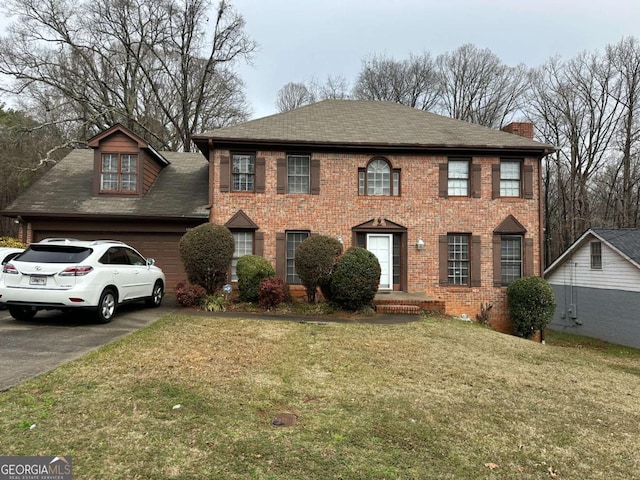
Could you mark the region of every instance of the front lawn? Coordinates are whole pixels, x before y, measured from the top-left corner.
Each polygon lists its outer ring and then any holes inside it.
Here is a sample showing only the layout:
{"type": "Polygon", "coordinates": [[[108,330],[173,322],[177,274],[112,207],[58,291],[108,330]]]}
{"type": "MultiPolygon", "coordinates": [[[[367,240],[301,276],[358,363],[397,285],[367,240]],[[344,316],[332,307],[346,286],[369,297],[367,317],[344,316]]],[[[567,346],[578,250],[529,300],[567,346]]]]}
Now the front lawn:
{"type": "Polygon", "coordinates": [[[599,345],[549,333],[546,346],[491,331],[477,325],[444,318],[390,326],[353,323],[294,322],[171,315],[149,327],[25,384],[0,394],[0,455],[72,455],[75,479],[217,479],[545,479],[640,479],[640,352],[630,349],[607,350],[599,345]]]}

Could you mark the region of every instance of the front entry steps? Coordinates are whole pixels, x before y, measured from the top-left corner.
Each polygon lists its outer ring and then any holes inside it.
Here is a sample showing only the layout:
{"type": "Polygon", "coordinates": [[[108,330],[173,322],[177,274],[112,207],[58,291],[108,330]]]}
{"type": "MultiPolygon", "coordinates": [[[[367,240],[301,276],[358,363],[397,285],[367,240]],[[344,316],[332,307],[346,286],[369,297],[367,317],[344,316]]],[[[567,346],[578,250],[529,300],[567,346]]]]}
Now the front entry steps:
{"type": "Polygon", "coordinates": [[[395,314],[418,315],[424,312],[445,312],[445,302],[431,299],[423,294],[392,291],[387,292],[378,292],[374,299],[374,306],[377,314],[395,314]]]}

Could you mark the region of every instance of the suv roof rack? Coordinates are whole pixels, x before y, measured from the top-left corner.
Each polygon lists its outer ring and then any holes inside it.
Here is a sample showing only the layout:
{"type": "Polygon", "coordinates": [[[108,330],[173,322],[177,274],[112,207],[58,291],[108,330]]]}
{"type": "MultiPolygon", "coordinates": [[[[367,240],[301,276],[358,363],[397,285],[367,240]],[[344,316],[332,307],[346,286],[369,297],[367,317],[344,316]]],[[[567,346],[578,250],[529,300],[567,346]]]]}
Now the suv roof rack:
{"type": "Polygon", "coordinates": [[[116,240],[111,240],[103,239],[101,240],[95,240],[91,242],[92,245],[107,244],[113,244],[126,245],[125,242],[120,241],[116,240]]]}
{"type": "Polygon", "coordinates": [[[75,242],[80,240],[75,238],[58,237],[54,237],[52,238],[46,238],[39,241],[38,243],[45,243],[64,242],[75,242]]]}

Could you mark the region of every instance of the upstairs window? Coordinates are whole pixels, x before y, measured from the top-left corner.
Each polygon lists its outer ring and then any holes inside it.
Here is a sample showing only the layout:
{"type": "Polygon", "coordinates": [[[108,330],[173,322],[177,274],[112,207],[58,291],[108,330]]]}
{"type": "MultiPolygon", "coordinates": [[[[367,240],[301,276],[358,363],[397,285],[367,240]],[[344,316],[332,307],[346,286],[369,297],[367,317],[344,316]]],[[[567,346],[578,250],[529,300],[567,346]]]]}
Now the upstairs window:
{"type": "Polygon", "coordinates": [[[134,154],[121,154],[112,153],[108,154],[102,154],[101,169],[101,192],[128,193],[137,193],[138,169],[138,157],[134,154]]]}
{"type": "Polygon", "coordinates": [[[360,195],[377,196],[400,196],[400,169],[392,169],[389,163],[385,159],[379,158],[372,160],[369,164],[366,169],[360,168],[358,174],[358,190],[360,195]]]}
{"type": "Polygon", "coordinates": [[[465,160],[449,160],[448,165],[448,196],[468,196],[469,190],[469,161],[465,160]]]}
{"type": "Polygon", "coordinates": [[[288,193],[301,194],[310,194],[310,157],[307,155],[289,155],[287,158],[287,175],[288,193]]]}
{"type": "Polygon", "coordinates": [[[500,162],[500,197],[521,197],[521,174],[520,170],[521,166],[521,161],[506,161],[504,160],[500,162]]]}
{"type": "Polygon", "coordinates": [[[253,192],[255,187],[255,156],[248,154],[234,154],[233,156],[232,173],[232,185],[233,191],[249,192],[253,192]]]}
{"type": "Polygon", "coordinates": [[[602,269],[602,255],[601,242],[595,241],[590,243],[590,259],[591,269],[600,270],[602,269]]]}

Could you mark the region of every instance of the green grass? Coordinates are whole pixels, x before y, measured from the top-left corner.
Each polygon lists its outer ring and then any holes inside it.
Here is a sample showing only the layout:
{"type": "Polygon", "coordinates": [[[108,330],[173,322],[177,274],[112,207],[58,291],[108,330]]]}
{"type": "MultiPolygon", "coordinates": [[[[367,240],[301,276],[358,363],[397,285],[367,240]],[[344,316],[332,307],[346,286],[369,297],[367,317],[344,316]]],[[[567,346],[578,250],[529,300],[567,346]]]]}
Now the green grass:
{"type": "Polygon", "coordinates": [[[549,332],[546,346],[504,335],[473,324],[447,319],[429,319],[405,325],[327,324],[220,318],[213,316],[167,316],[150,327],[0,395],[0,451],[4,455],[72,455],[76,479],[218,479],[545,479],[640,479],[640,351],[549,332]],[[271,420],[283,412],[298,416],[292,427],[275,427],[271,420]]]}

